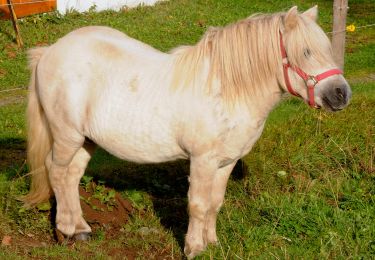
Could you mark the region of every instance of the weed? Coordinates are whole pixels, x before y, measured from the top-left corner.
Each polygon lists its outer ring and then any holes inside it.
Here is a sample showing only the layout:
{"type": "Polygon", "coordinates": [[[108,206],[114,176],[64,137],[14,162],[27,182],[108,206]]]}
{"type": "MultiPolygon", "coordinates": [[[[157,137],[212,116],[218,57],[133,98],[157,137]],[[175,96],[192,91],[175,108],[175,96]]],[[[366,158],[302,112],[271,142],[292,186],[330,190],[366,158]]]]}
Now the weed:
{"type": "Polygon", "coordinates": [[[88,197],[80,196],[80,199],[84,201],[94,209],[95,210],[102,211],[106,210],[102,207],[99,207],[92,202],[93,199],[96,199],[101,203],[99,204],[105,206],[108,211],[113,211],[113,207],[116,205],[116,201],[115,196],[116,196],[116,192],[114,189],[110,189],[105,186],[103,181],[99,181],[97,185],[94,181],[93,183],[93,177],[89,176],[82,176],[80,185],[84,188],[87,193],[92,194],[88,197]]]}

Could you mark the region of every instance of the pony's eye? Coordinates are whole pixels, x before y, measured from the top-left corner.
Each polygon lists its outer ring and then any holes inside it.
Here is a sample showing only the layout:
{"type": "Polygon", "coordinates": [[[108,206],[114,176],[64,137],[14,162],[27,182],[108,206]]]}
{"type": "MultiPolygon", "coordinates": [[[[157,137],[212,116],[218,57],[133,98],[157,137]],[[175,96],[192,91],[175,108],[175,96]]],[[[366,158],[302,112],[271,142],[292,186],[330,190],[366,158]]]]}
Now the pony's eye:
{"type": "Polygon", "coordinates": [[[305,50],[304,48],[304,55],[307,59],[308,58],[311,56],[311,52],[310,49],[306,48],[305,50]]]}

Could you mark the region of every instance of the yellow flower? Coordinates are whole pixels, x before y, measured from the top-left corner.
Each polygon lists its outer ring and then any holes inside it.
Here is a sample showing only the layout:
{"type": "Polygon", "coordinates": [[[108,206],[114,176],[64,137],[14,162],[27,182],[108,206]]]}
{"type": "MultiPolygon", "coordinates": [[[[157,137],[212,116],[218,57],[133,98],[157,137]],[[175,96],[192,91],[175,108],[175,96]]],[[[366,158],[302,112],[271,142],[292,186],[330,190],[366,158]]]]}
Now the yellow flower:
{"type": "Polygon", "coordinates": [[[354,24],[350,24],[352,25],[348,25],[346,28],[347,31],[350,32],[354,32],[356,28],[354,24]]]}

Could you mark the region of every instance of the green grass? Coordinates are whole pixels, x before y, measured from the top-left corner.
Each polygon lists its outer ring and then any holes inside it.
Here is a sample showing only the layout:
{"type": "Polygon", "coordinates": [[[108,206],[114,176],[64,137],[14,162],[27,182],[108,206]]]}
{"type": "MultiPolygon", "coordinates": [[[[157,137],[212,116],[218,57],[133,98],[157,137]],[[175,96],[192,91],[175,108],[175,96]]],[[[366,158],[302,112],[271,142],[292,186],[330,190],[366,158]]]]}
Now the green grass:
{"type": "MultiPolygon", "coordinates": [[[[303,104],[293,105],[287,102],[273,112],[261,138],[245,160],[250,167],[249,174],[243,182],[231,182],[225,206],[221,215],[219,227],[222,231],[221,241],[230,257],[236,254],[244,258],[252,257],[257,258],[302,258],[307,259],[320,258],[358,258],[369,259],[375,256],[374,238],[375,234],[375,196],[374,192],[375,178],[373,165],[375,143],[374,139],[375,121],[373,116],[375,111],[375,83],[353,87],[354,97],[351,106],[345,111],[335,114],[329,114],[318,111],[312,111],[303,104]],[[288,107],[299,111],[289,111],[287,118],[283,114],[288,107]],[[277,175],[280,170],[287,172],[286,176],[277,175]],[[357,120],[360,113],[362,120],[357,120]],[[365,87],[367,92],[362,92],[365,87]]],[[[215,248],[212,253],[219,256],[215,248]]]]}
{"type": "MultiPolygon", "coordinates": [[[[225,203],[218,220],[219,246],[210,246],[201,259],[370,259],[375,258],[375,172],[374,168],[375,148],[375,81],[369,79],[375,70],[375,27],[367,27],[347,34],[347,52],[345,58],[345,74],[352,84],[353,98],[350,106],[345,110],[334,114],[311,109],[297,99],[291,98],[284,101],[271,113],[262,136],[251,152],[244,160],[248,167],[247,174],[241,178],[232,178],[229,183],[225,203]]],[[[129,223],[123,227],[123,235],[111,240],[105,239],[103,230],[97,230],[90,242],[69,247],[55,244],[52,235],[51,212],[34,209],[25,211],[17,198],[28,190],[27,168],[24,164],[26,140],[24,113],[26,102],[26,90],[0,92],[0,239],[5,235],[11,235],[21,246],[0,247],[0,258],[13,259],[22,259],[26,257],[76,259],[89,258],[104,259],[120,248],[122,256],[134,251],[139,259],[165,257],[178,259],[182,257],[182,244],[187,222],[186,200],[188,164],[182,161],[159,165],[137,165],[119,160],[99,149],[90,163],[87,174],[105,182],[131,200],[136,209],[129,223]],[[28,245],[30,236],[47,244],[28,245]]],[[[26,61],[26,48],[42,45],[51,44],[71,30],[86,25],[107,25],[118,29],[163,51],[167,51],[179,45],[196,43],[209,26],[221,26],[257,12],[273,12],[287,9],[296,3],[302,11],[318,3],[320,10],[320,25],[328,32],[332,30],[332,1],[284,1],[178,0],[159,3],[154,7],[141,7],[121,12],[90,12],[85,14],[71,13],[63,17],[56,14],[33,16],[20,20],[20,27],[26,47],[20,51],[13,42],[13,30],[9,21],[0,21],[0,91],[26,86],[29,78],[26,61]]],[[[372,24],[375,17],[375,3],[369,1],[351,1],[347,21],[358,26],[372,24]]]]}

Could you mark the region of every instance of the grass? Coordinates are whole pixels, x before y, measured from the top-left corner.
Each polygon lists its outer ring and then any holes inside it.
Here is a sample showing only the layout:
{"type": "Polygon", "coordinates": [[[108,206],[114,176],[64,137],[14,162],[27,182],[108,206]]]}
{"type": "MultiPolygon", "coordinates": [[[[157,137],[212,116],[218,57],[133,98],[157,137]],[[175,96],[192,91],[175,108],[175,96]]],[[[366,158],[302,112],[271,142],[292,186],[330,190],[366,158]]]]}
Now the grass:
{"type": "MultiPolygon", "coordinates": [[[[367,27],[347,34],[347,47],[345,73],[353,88],[353,101],[346,110],[335,114],[312,110],[295,98],[285,100],[271,113],[262,136],[249,155],[243,159],[248,168],[245,176],[230,179],[225,202],[218,220],[219,247],[210,246],[200,259],[349,259],[375,259],[375,172],[374,168],[375,146],[375,81],[370,79],[375,70],[375,27],[367,27]]],[[[28,169],[24,166],[26,137],[24,115],[26,90],[0,92],[0,238],[9,234],[21,245],[10,247],[0,247],[0,258],[19,259],[26,257],[76,259],[91,257],[97,259],[111,257],[116,250],[130,258],[181,258],[183,237],[186,230],[186,197],[188,164],[182,161],[159,165],[136,165],[121,161],[99,149],[90,163],[87,174],[105,182],[131,200],[136,210],[129,223],[123,227],[123,235],[111,240],[105,239],[103,230],[98,230],[89,243],[68,246],[55,245],[49,211],[24,210],[17,198],[28,191],[28,180],[24,176],[28,169]],[[45,241],[46,245],[40,243],[33,245],[31,241],[45,241]]],[[[52,43],[73,29],[87,25],[107,25],[118,29],[163,51],[168,50],[179,45],[195,43],[209,26],[225,25],[256,12],[271,12],[285,10],[296,3],[303,11],[314,4],[320,5],[320,25],[327,31],[331,31],[332,5],[331,1],[249,1],[177,0],[159,3],[154,7],[141,7],[121,12],[90,12],[83,14],[71,13],[64,17],[54,14],[34,16],[23,19],[20,23],[22,35],[27,48],[52,43]]],[[[19,50],[13,42],[13,31],[9,21],[0,21],[0,91],[26,86],[29,78],[25,49],[19,50]]],[[[371,1],[351,1],[347,21],[359,26],[373,23],[375,4],[371,1]]]]}
{"type": "MultiPolygon", "coordinates": [[[[280,122],[278,116],[284,107],[288,107],[292,104],[284,104],[272,114],[264,133],[250,154],[245,159],[250,168],[250,173],[243,183],[231,182],[227,199],[222,215],[220,228],[225,228],[223,234],[234,233],[233,241],[242,241],[234,248],[230,248],[229,255],[237,254],[243,257],[266,258],[270,257],[281,258],[358,258],[369,259],[375,256],[374,243],[375,227],[373,219],[375,213],[374,192],[374,123],[375,92],[373,83],[361,86],[367,88],[366,95],[360,93],[345,112],[333,115],[315,111],[310,111],[302,105],[299,106],[299,114],[290,113],[287,119],[280,122]],[[362,122],[357,121],[357,112],[362,114],[362,122]],[[282,170],[286,172],[286,176],[281,176],[277,173],[282,170]],[[288,128],[292,125],[298,125],[298,127],[288,128]]],[[[223,235],[221,241],[229,238],[223,235]]],[[[354,94],[358,90],[354,86],[354,94]]]]}

